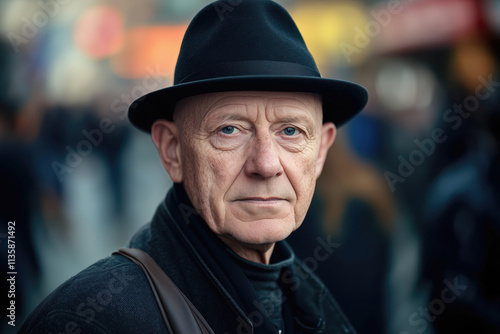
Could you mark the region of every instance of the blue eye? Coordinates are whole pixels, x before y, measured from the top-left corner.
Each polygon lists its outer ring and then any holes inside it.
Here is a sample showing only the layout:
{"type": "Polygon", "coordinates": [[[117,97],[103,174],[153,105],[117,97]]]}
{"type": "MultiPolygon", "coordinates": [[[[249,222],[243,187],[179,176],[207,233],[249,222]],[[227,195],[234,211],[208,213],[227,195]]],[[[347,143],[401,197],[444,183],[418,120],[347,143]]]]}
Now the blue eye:
{"type": "Polygon", "coordinates": [[[233,126],[227,126],[221,129],[221,131],[225,134],[233,134],[239,131],[233,126]]]}
{"type": "Polygon", "coordinates": [[[296,134],[297,130],[297,129],[292,127],[288,127],[286,128],[281,132],[284,134],[288,136],[292,136],[296,134]]]}

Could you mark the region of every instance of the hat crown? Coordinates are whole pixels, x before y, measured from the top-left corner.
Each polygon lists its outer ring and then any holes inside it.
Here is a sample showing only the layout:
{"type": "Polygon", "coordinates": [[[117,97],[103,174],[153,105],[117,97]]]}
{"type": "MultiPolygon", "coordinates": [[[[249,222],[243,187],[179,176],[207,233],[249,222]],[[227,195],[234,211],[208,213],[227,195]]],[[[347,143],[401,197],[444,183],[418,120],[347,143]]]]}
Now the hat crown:
{"type": "Polygon", "coordinates": [[[239,1],[217,1],[207,6],[200,11],[191,22],[185,34],[177,62],[174,78],[174,84],[184,83],[204,79],[235,75],[301,75],[320,76],[314,60],[293,20],[285,9],[275,2],[267,0],[241,0],[239,1]]]}

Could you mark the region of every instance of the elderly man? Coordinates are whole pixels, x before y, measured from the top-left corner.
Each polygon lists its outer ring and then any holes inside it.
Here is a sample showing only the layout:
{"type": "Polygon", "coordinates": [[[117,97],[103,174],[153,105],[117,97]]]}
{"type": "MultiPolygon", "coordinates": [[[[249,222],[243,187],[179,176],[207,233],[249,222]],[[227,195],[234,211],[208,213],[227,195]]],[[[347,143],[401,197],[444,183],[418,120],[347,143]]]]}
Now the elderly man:
{"type": "Polygon", "coordinates": [[[144,333],[181,332],[174,318],[185,317],[184,297],[203,333],[354,333],[353,329],[323,284],[308,267],[298,260],[284,239],[300,226],[306,214],[328,150],[335,137],[336,129],[364,107],[368,96],[364,88],[349,82],[321,78],[300,34],[287,12],[275,2],[263,0],[247,0],[236,2],[217,2],[206,7],[194,18],[186,32],[177,63],[173,86],[148,94],[130,106],[129,117],[134,126],[151,133],[165,169],[175,184],[151,221],[131,239],[129,247],[147,252],[182,293],[180,304],[171,303],[170,297],[158,302],[159,288],[169,278],[153,279],[126,256],[115,255],[100,261],[63,284],[39,306],[25,323],[21,331],[62,333],[144,333]]]}

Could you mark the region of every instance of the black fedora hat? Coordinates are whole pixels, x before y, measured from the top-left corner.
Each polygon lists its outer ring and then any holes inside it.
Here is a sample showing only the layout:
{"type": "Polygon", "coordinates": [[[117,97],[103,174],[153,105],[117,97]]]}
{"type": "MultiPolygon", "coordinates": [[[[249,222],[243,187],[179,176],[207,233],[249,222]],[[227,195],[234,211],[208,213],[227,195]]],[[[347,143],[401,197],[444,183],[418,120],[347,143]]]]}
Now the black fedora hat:
{"type": "Polygon", "coordinates": [[[138,128],[150,132],[152,124],[158,119],[172,120],[173,111],[177,101],[190,96],[207,93],[227,91],[267,91],[312,92],[322,96],[323,104],[323,122],[333,122],[339,127],[363,109],[367,102],[368,94],[362,86],[346,81],[322,78],[313,59],[295,23],[285,9],[275,2],[267,0],[234,0],[232,1],[217,1],[203,8],[194,18],[188,27],[183,40],[175,71],[173,86],[154,91],[134,101],[129,108],[129,119],[138,128]]]}

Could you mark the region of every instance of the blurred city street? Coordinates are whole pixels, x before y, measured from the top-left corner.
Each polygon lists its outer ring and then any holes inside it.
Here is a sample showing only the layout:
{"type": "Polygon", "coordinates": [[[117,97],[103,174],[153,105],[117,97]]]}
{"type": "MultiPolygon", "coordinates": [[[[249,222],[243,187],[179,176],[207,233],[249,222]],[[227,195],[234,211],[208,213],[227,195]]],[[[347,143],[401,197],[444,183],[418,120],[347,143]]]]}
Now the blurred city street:
{"type": "MultiPolygon", "coordinates": [[[[366,87],[370,98],[365,110],[339,131],[316,188],[311,208],[302,226],[288,238],[298,257],[309,258],[321,237],[342,245],[314,271],[323,279],[359,334],[500,333],[500,173],[500,0],[277,0],[296,21],[323,77],[354,81],[366,87]]],[[[82,1],[58,0],[3,0],[0,4],[0,225],[2,269],[7,262],[7,222],[16,221],[18,325],[56,286],[124,245],[141,226],[146,224],[172,184],[161,163],[150,135],[133,127],[127,119],[128,105],[143,94],[172,85],[175,65],[185,30],[195,13],[210,2],[203,0],[100,0],[82,1]]],[[[238,10],[238,1],[225,1],[224,11],[238,10]]],[[[3,315],[0,332],[11,332],[3,315]]]]}

